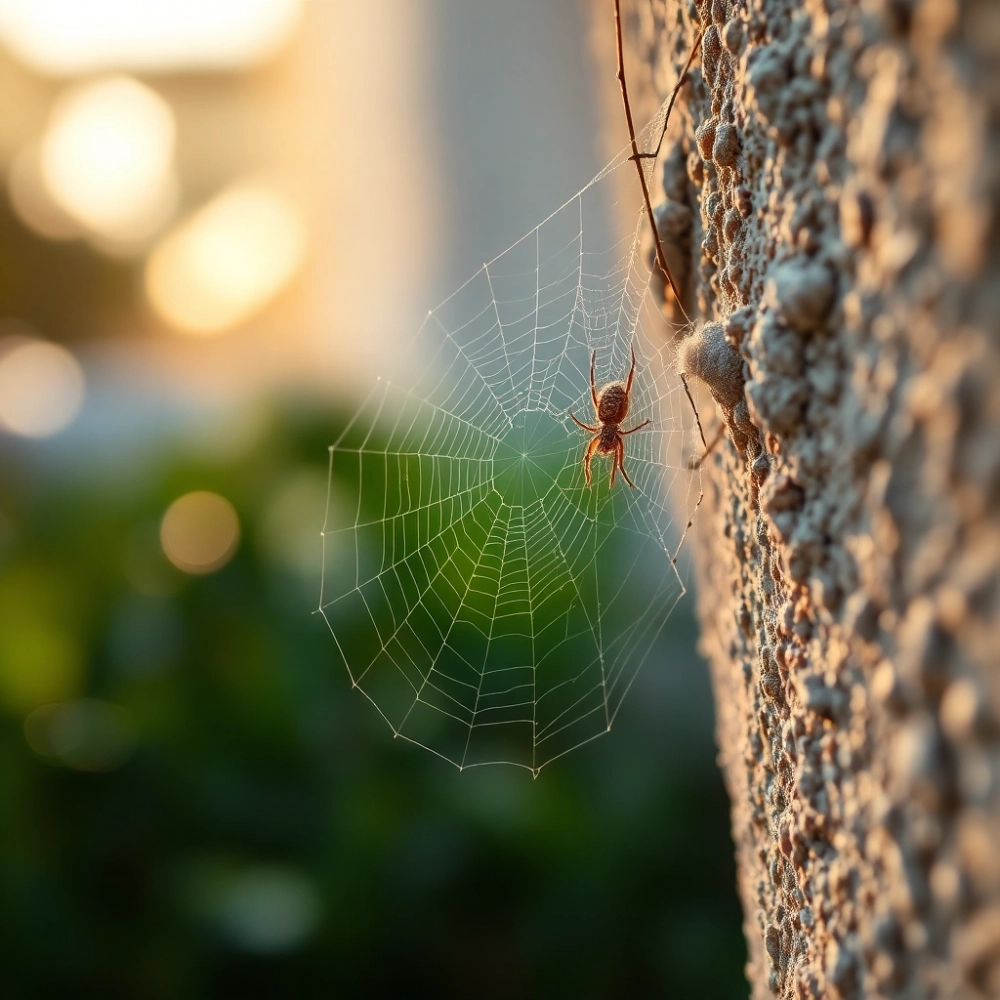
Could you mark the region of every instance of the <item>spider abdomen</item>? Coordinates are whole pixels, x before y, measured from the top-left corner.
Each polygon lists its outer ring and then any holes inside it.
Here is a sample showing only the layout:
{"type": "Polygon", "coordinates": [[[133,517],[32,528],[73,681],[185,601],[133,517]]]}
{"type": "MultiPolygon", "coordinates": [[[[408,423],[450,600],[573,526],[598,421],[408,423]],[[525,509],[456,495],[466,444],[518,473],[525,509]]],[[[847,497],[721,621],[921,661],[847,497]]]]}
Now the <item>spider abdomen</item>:
{"type": "Polygon", "coordinates": [[[616,450],[620,437],[618,424],[602,424],[599,434],[599,439],[597,447],[597,453],[602,455],[606,454],[610,454],[616,450]]]}
{"type": "Polygon", "coordinates": [[[606,385],[601,391],[598,398],[598,418],[601,424],[609,424],[616,425],[621,423],[627,415],[629,408],[629,401],[625,386],[619,382],[614,382],[606,385]]]}

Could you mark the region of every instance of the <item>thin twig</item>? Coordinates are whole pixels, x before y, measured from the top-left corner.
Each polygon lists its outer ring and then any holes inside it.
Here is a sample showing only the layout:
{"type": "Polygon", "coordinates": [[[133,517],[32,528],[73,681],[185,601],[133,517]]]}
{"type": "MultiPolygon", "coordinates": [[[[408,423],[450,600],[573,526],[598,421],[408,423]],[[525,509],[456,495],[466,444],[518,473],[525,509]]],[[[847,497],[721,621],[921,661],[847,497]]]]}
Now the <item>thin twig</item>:
{"type": "Polygon", "coordinates": [[[680,377],[686,394],[692,407],[695,416],[699,434],[706,452],[708,451],[708,445],[704,433],[697,408],[690,390],[685,376],[681,373],[680,377]]]}
{"type": "MultiPolygon", "coordinates": [[[[703,29],[698,34],[669,100],[663,127],[655,152],[639,152],[628,95],[624,70],[622,33],[621,29],[620,0],[615,0],[614,5],[617,51],[617,76],[620,86],[632,150],[631,159],[635,162],[638,172],[646,210],[653,236],[657,263],[674,295],[677,305],[686,321],[691,322],[682,303],[680,293],[668,269],[660,237],[651,205],[645,174],[640,161],[645,158],[655,158],[659,153],[674,103],[702,39],[703,29]]],[[[698,411],[686,380],[682,373],[681,379],[685,392],[693,410],[700,437],[707,454],[708,447],[698,411]]]]}
{"type": "Polygon", "coordinates": [[[651,204],[646,178],[640,160],[658,155],[674,103],[701,40],[701,31],[698,35],[689,55],[687,62],[678,79],[669,101],[663,130],[655,154],[641,153],[638,148],[628,94],[624,69],[620,8],[620,0],[615,0],[614,8],[617,50],[617,78],[620,85],[632,151],[631,159],[635,162],[639,177],[648,219],[652,230],[657,263],[672,292],[685,321],[690,321],[682,302],[680,293],[668,268],[651,204]]]}
{"type": "Polygon", "coordinates": [[[697,35],[684,67],[671,94],[665,115],[663,128],[655,150],[638,154],[639,159],[656,159],[659,154],[673,107],[680,88],[685,79],[695,54],[699,47],[705,30],[701,29],[697,35]]]}

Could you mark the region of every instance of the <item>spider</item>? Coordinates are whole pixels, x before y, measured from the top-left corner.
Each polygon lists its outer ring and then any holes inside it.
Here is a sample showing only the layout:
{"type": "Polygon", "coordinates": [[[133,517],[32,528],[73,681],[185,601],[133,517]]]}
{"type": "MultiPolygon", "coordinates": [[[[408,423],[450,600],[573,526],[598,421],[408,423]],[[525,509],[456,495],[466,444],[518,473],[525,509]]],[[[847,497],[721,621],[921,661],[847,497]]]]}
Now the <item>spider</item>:
{"type": "Polygon", "coordinates": [[[592,399],[598,426],[591,426],[582,422],[569,410],[569,415],[579,427],[596,435],[588,444],[583,461],[587,487],[592,486],[591,462],[593,455],[613,455],[609,486],[613,487],[618,469],[633,490],[635,485],[624,468],[624,437],[635,432],[652,423],[651,418],[626,431],[619,429],[628,413],[630,405],[630,394],[636,363],[634,346],[631,351],[631,366],[627,380],[624,384],[620,381],[610,382],[597,391],[595,383],[596,349],[592,354],[590,370],[590,385],[592,399]]]}

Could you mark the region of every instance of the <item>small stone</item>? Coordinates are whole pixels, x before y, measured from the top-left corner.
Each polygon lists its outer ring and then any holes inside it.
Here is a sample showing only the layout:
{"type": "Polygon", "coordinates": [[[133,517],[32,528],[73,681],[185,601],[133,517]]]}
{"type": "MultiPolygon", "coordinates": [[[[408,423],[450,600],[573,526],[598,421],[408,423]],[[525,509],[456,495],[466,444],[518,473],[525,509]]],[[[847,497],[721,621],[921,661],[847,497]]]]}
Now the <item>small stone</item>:
{"type": "Polygon", "coordinates": [[[932,805],[936,805],[945,789],[946,780],[941,743],[936,727],[929,717],[915,716],[899,729],[893,738],[890,750],[890,759],[900,800],[915,796],[932,805]]]}
{"type": "Polygon", "coordinates": [[[740,139],[739,134],[735,126],[728,123],[720,123],[716,129],[712,153],[712,158],[716,165],[722,167],[735,168],[740,148],[740,139]]]}
{"type": "Polygon", "coordinates": [[[723,234],[727,243],[733,243],[742,228],[742,219],[740,213],[735,209],[731,208],[726,212],[723,223],[723,234]]]}
{"type": "Polygon", "coordinates": [[[847,185],[842,195],[839,206],[841,237],[846,245],[856,248],[869,246],[874,220],[874,203],[866,191],[847,185]]]}
{"type": "Polygon", "coordinates": [[[962,815],[958,824],[957,833],[958,860],[961,867],[980,892],[995,896],[1000,890],[1000,852],[995,848],[1000,841],[1000,818],[983,809],[970,809],[962,815]]]}
{"type": "Polygon", "coordinates": [[[782,320],[799,333],[805,334],[814,333],[825,324],[834,300],[835,288],[833,276],[826,266],[807,258],[797,257],[783,262],[772,269],[765,290],[764,301],[775,308],[782,320]]]}
{"type": "Polygon", "coordinates": [[[770,671],[763,674],[761,678],[761,689],[765,697],[771,700],[777,700],[781,693],[781,688],[780,677],[777,671],[770,671]]]}
{"type": "Polygon", "coordinates": [[[959,901],[962,887],[960,871],[953,863],[946,861],[937,861],[930,872],[930,886],[933,894],[938,903],[946,907],[954,907],[959,901]]]}
{"type": "Polygon", "coordinates": [[[738,56],[742,51],[746,41],[746,36],[744,24],[742,20],[738,18],[732,18],[724,27],[722,31],[722,35],[725,46],[732,54],[738,56]]]}
{"type": "Polygon", "coordinates": [[[842,595],[840,589],[829,572],[821,568],[816,568],[813,572],[810,579],[810,592],[814,605],[834,613],[839,607],[842,595]]]}
{"type": "Polygon", "coordinates": [[[753,480],[758,487],[766,480],[771,468],[771,462],[767,455],[762,453],[754,461],[751,467],[751,476],[753,480]]]}
{"type": "Polygon", "coordinates": [[[996,905],[982,908],[967,921],[959,933],[953,946],[956,961],[967,977],[985,983],[987,979],[996,977],[996,968],[1000,963],[1000,907],[996,905]]]}
{"type": "Polygon", "coordinates": [[[692,184],[699,188],[704,183],[704,161],[697,153],[691,152],[687,159],[687,174],[692,184]]]}
{"type": "Polygon", "coordinates": [[[704,202],[705,213],[708,219],[713,223],[718,224],[723,208],[722,196],[716,190],[709,193],[704,202]]]}
{"type": "Polygon", "coordinates": [[[964,623],[968,615],[968,609],[966,597],[960,588],[946,583],[939,588],[936,598],[937,621],[942,628],[950,634],[956,634],[964,623]]]}
{"type": "Polygon", "coordinates": [[[752,322],[755,311],[752,307],[744,307],[732,313],[726,323],[725,334],[727,343],[735,350],[739,351],[742,345],[748,329],[752,322]]]}
{"type": "Polygon", "coordinates": [[[720,57],[722,53],[722,47],[718,27],[712,23],[705,29],[701,45],[701,59],[703,73],[708,81],[714,81],[717,73],[720,57]]]}
{"type": "Polygon", "coordinates": [[[828,975],[830,982],[838,991],[841,996],[855,996],[859,983],[859,965],[857,957],[853,952],[841,944],[832,941],[827,955],[832,959],[828,967],[828,975]]]}
{"type": "Polygon", "coordinates": [[[780,105],[780,95],[787,83],[789,72],[788,62],[783,50],[776,43],[762,48],[753,53],[748,72],[748,83],[752,89],[755,102],[760,113],[766,120],[771,121],[775,116],[780,105]]]}
{"type": "Polygon", "coordinates": [[[890,660],[884,658],[876,669],[871,684],[871,690],[874,697],[880,702],[891,707],[900,707],[902,700],[902,694],[894,666],[890,660]]]}
{"type": "Polygon", "coordinates": [[[718,253],[718,241],[715,229],[709,229],[706,234],[701,244],[701,248],[705,256],[712,261],[717,263],[718,253]]]}
{"type": "Polygon", "coordinates": [[[868,594],[863,591],[857,591],[849,597],[845,603],[844,624],[849,633],[853,633],[866,642],[872,642],[877,634],[877,607],[868,594]]]}
{"type": "MultiPolygon", "coordinates": [[[[919,597],[911,601],[897,632],[898,651],[896,658],[900,676],[912,685],[920,687],[927,693],[940,698],[948,681],[946,649],[949,639],[937,625],[935,604],[927,597],[919,597]]],[[[901,495],[898,504],[905,502],[901,495]]]]}
{"type": "Polygon", "coordinates": [[[946,690],[942,699],[940,710],[940,717],[943,730],[948,736],[957,741],[967,740],[985,727],[985,708],[982,696],[976,685],[970,679],[961,679],[950,684],[946,690]]]}
{"type": "Polygon", "coordinates": [[[900,924],[896,915],[889,913],[878,918],[874,921],[873,936],[875,947],[882,952],[896,952],[902,947],[902,938],[900,924]]]}
{"type": "Polygon", "coordinates": [[[707,161],[712,159],[713,148],[715,140],[716,130],[720,120],[716,117],[712,117],[701,123],[698,127],[695,133],[695,139],[703,159],[707,161]]]}
{"type": "Polygon", "coordinates": [[[781,961],[781,935],[780,928],[775,924],[771,924],[766,928],[765,935],[765,946],[773,966],[778,967],[781,961]]]}
{"type": "Polygon", "coordinates": [[[800,695],[804,695],[803,701],[807,709],[824,718],[834,721],[844,718],[848,705],[848,697],[845,692],[838,688],[826,685],[821,677],[812,676],[805,679],[799,687],[800,695]]]}

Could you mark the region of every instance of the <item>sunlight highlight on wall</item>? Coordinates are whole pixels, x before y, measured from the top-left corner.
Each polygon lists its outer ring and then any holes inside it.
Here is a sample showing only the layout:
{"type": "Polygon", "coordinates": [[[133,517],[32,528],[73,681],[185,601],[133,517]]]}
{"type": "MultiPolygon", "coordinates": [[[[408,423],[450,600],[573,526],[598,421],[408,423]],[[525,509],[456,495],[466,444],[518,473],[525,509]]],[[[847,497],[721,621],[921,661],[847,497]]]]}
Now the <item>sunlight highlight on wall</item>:
{"type": "Polygon", "coordinates": [[[306,253],[306,228],[297,207],[278,192],[260,184],[247,182],[228,189],[166,236],[151,255],[146,272],[146,291],[156,311],[178,330],[195,335],[218,334],[249,319],[277,295],[299,271],[306,253]]]}
{"type": "Polygon", "coordinates": [[[234,69],[256,63],[278,51],[295,29],[301,16],[302,0],[161,0],[152,3],[133,0],[0,0],[0,38],[25,62],[40,72],[55,75],[75,75],[109,68],[166,71],[201,69],[234,69]]]}
{"type": "Polygon", "coordinates": [[[137,242],[152,236],[171,215],[177,202],[178,186],[173,167],[176,126],[171,108],[156,92],[129,77],[113,77],[71,90],[56,103],[40,148],[40,168],[43,181],[54,202],[74,219],[96,234],[116,242],[137,242]]]}
{"type": "Polygon", "coordinates": [[[204,491],[197,491],[183,495],[172,503],[163,518],[160,534],[164,553],[173,565],[189,574],[205,574],[213,572],[227,563],[235,552],[238,545],[240,532],[238,516],[229,501],[215,493],[204,491]]]}
{"type": "Polygon", "coordinates": [[[66,428],[78,416],[84,400],[85,382],[81,367],[73,355],[62,346],[43,340],[27,337],[12,337],[0,343],[0,430],[26,437],[39,438],[51,436],[66,428]]]}

